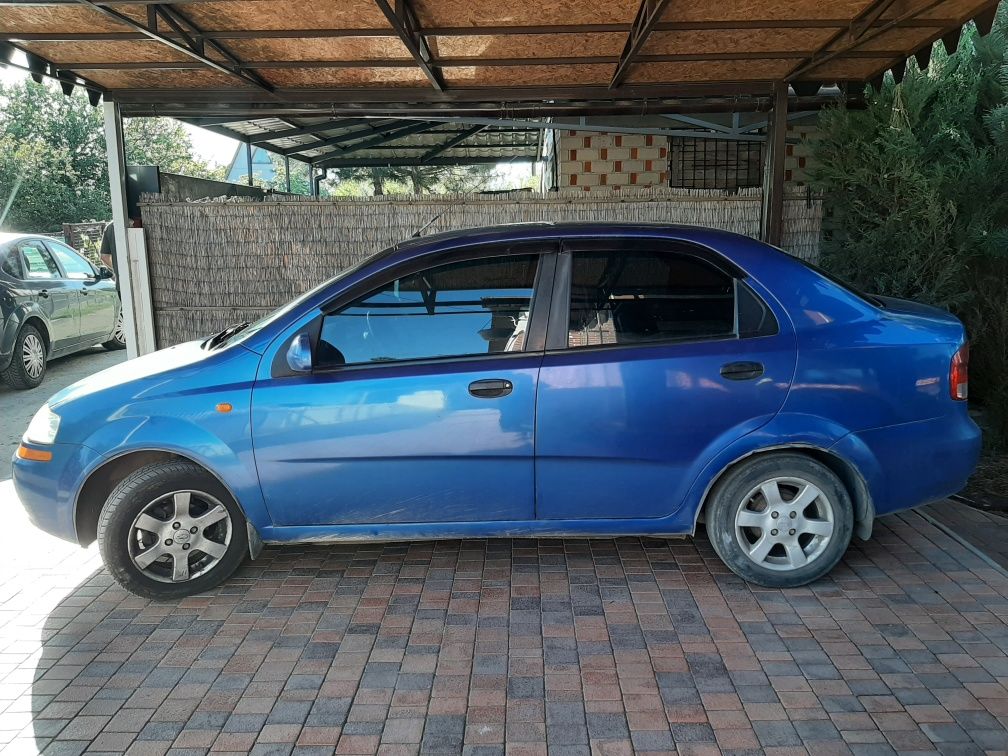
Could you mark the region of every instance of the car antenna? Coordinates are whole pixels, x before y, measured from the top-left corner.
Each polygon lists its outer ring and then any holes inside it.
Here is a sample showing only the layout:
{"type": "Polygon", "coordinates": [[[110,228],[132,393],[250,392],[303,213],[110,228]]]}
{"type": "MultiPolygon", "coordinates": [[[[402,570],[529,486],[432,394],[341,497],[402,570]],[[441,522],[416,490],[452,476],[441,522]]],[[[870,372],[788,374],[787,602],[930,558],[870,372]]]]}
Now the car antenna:
{"type": "Polygon", "coordinates": [[[452,208],[447,208],[434,216],[433,218],[411,235],[411,238],[419,238],[425,230],[433,224],[452,208]]]}

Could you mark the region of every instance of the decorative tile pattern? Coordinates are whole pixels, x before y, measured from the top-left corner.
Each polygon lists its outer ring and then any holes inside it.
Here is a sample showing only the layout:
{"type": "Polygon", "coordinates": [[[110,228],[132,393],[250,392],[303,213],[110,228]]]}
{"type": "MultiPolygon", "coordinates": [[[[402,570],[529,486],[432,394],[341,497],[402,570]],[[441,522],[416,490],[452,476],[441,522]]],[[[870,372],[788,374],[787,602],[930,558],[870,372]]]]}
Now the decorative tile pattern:
{"type": "MultiPolygon", "coordinates": [[[[825,581],[788,592],[750,587],[727,572],[704,540],[649,539],[450,541],[269,549],[214,593],[171,603],[153,603],[125,594],[101,567],[94,548],[82,551],[40,535],[19,516],[0,538],[0,549],[17,557],[0,568],[0,753],[275,754],[456,754],[791,753],[994,752],[1008,748],[1008,580],[914,513],[878,522],[873,542],[853,545],[845,560],[825,581]]],[[[0,500],[14,506],[8,484],[3,483],[0,500]]]]}

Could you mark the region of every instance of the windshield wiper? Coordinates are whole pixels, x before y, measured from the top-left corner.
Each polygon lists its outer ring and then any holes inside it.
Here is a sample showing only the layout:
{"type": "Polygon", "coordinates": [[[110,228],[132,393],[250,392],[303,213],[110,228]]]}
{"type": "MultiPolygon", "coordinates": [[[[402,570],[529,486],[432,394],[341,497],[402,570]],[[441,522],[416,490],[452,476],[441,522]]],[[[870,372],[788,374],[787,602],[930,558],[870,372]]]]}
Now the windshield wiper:
{"type": "Polygon", "coordinates": [[[251,324],[247,321],[230,325],[210,338],[204,344],[204,348],[208,349],[213,349],[223,344],[232,337],[246,328],[251,324]]]}

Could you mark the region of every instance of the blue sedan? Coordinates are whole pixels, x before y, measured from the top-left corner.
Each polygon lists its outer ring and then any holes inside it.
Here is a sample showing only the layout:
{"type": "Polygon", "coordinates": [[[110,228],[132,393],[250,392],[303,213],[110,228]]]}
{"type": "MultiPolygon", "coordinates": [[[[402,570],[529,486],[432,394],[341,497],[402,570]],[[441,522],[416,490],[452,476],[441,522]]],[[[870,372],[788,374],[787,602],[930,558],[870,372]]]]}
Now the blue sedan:
{"type": "Polygon", "coordinates": [[[113,367],[57,393],[34,417],[15,456],[14,479],[19,496],[38,528],[85,546],[96,540],[111,574],[130,591],[153,598],[181,597],[214,587],[266,544],[404,539],[650,535],[684,537],[703,524],[717,554],[739,576],[765,586],[796,587],[821,577],[839,562],[853,535],[869,538],[875,517],[940,499],[962,488],[977,460],[981,438],[967,411],[967,347],[963,325],[947,312],[910,302],[860,294],[779,250],[733,233],[677,226],[531,224],[461,232],[410,240],[364,261],[260,320],[113,367]]]}

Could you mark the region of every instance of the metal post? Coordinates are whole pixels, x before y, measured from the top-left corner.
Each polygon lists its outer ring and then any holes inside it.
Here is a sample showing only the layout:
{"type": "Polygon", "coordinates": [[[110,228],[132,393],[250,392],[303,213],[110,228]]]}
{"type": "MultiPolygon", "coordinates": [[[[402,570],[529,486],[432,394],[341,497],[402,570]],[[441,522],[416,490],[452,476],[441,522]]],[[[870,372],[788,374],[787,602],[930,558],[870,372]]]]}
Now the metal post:
{"type": "Polygon", "coordinates": [[[763,196],[761,219],[761,240],[779,247],[782,236],[784,177],[784,165],[785,161],[788,97],[788,84],[783,81],[776,81],[773,87],[773,108],[768,120],[764,165],[763,196]]]}
{"type": "Polygon", "coordinates": [[[288,194],[291,193],[291,185],[290,162],[289,155],[284,156],[285,177],[286,187],[286,191],[288,194]]]}
{"type": "Polygon", "coordinates": [[[115,258],[116,276],[119,290],[127,348],[127,358],[132,359],[138,355],[138,344],[135,313],[129,265],[127,230],[128,216],[126,191],[125,150],[122,116],[117,103],[106,100],[103,105],[104,123],[114,236],[116,253],[115,258]]]}
{"type": "Polygon", "coordinates": [[[253,178],[252,155],[252,147],[251,142],[247,140],[245,143],[246,147],[246,156],[248,172],[247,179],[247,183],[249,186],[253,186],[253,178]]]}

